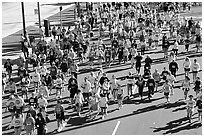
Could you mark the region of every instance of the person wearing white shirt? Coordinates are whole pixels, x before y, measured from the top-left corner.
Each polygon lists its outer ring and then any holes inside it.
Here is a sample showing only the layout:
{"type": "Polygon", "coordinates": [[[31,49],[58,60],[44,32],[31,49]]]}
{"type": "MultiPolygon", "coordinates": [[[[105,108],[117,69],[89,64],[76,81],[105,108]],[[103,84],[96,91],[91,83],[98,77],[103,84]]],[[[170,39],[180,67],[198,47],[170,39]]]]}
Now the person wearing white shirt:
{"type": "Polygon", "coordinates": [[[63,82],[62,78],[58,75],[56,80],[55,80],[56,94],[56,98],[61,98],[62,90],[62,86],[63,82]]]}
{"type": "Polygon", "coordinates": [[[44,95],[40,95],[40,98],[38,100],[38,107],[40,108],[44,108],[46,112],[46,108],[48,104],[47,99],[42,96],[44,95]]]}
{"type": "Polygon", "coordinates": [[[194,59],[194,61],[191,66],[191,67],[193,74],[193,81],[195,81],[199,70],[200,70],[200,66],[198,62],[197,63],[197,59],[194,59]]]}
{"type": "Polygon", "coordinates": [[[48,88],[47,87],[45,83],[46,82],[42,82],[42,84],[39,88],[39,90],[38,97],[42,95],[44,96],[42,97],[48,98],[49,96],[48,88]]]}
{"type": "Polygon", "coordinates": [[[112,79],[110,81],[110,86],[112,93],[114,102],[117,98],[117,91],[119,87],[119,82],[116,78],[115,75],[112,75],[112,79]]]}
{"type": "Polygon", "coordinates": [[[81,85],[82,90],[81,90],[84,97],[85,101],[88,101],[91,91],[91,84],[88,80],[86,76],[84,79],[84,80],[81,85]]]}
{"type": "Polygon", "coordinates": [[[105,94],[101,94],[101,98],[99,102],[99,107],[100,105],[102,115],[102,119],[106,118],[104,117],[107,116],[108,100],[105,94]]]}
{"type": "Polygon", "coordinates": [[[91,87],[94,87],[94,83],[95,83],[97,78],[96,77],[94,73],[95,72],[91,72],[89,77],[88,78],[89,82],[91,83],[91,87]]]}
{"type": "Polygon", "coordinates": [[[191,62],[189,58],[187,57],[186,56],[184,63],[183,64],[185,75],[185,76],[189,76],[190,69],[191,65],[191,62]]]}

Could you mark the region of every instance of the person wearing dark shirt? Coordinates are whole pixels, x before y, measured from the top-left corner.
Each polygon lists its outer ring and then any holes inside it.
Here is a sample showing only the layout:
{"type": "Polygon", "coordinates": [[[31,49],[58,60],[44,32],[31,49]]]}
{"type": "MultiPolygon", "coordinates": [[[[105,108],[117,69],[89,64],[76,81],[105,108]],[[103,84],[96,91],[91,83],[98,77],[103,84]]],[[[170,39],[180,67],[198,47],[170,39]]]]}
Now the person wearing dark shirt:
{"type": "Polygon", "coordinates": [[[136,62],[136,67],[135,65],[136,71],[139,75],[140,72],[141,64],[142,57],[139,52],[138,54],[135,58],[136,62]]]}
{"type": "Polygon", "coordinates": [[[114,38],[112,42],[112,48],[118,48],[118,42],[114,36],[114,38]]]}
{"type": "Polygon", "coordinates": [[[45,82],[47,87],[48,87],[49,93],[50,95],[51,93],[51,92],[53,85],[53,84],[52,80],[53,82],[52,77],[49,73],[48,71],[44,79],[45,82]]]}
{"type": "Polygon", "coordinates": [[[167,75],[169,74],[169,71],[166,70],[166,67],[164,67],[164,69],[161,74],[162,77],[164,81],[167,79],[167,75]]]}
{"type": "Polygon", "coordinates": [[[74,97],[78,89],[78,86],[75,79],[71,78],[73,79],[69,78],[72,80],[69,80],[70,84],[68,86],[68,90],[70,91],[70,95],[72,107],[73,107],[74,101],[74,97]]]}
{"type": "Polygon", "coordinates": [[[37,135],[45,135],[46,131],[45,129],[46,125],[46,121],[43,117],[41,113],[39,113],[38,112],[36,121],[35,125],[37,128],[37,135]]]}
{"type": "Polygon", "coordinates": [[[122,61],[123,57],[123,48],[121,46],[118,50],[117,55],[118,53],[119,65],[122,61]]]}
{"type": "Polygon", "coordinates": [[[149,64],[151,70],[151,65],[153,61],[152,60],[150,57],[150,56],[147,55],[146,59],[145,60],[145,64],[149,64]]]}
{"type": "Polygon", "coordinates": [[[105,58],[106,66],[109,65],[110,65],[111,57],[111,51],[108,47],[105,51],[105,58]]]}
{"type": "Polygon", "coordinates": [[[109,82],[109,80],[106,74],[107,73],[103,73],[103,75],[100,79],[99,81],[100,85],[104,85],[103,84],[106,78],[109,82]]]}
{"type": "Polygon", "coordinates": [[[68,70],[68,64],[67,64],[65,59],[64,59],[60,66],[60,68],[62,71],[62,73],[66,74],[68,70]]]}
{"type": "Polygon", "coordinates": [[[143,99],[143,90],[145,85],[145,81],[143,79],[141,75],[140,75],[138,80],[137,80],[136,84],[138,87],[139,94],[141,98],[142,101],[143,99]]]}
{"type": "Polygon", "coordinates": [[[185,40],[185,49],[188,53],[189,49],[189,46],[191,41],[190,40],[188,35],[187,38],[185,40]]]}
{"type": "Polygon", "coordinates": [[[195,88],[194,86],[194,90],[196,94],[196,95],[200,92],[202,84],[201,79],[200,81],[200,77],[197,77],[195,83],[194,84],[195,88]]]}
{"type": "Polygon", "coordinates": [[[174,75],[174,77],[176,77],[176,73],[178,70],[178,65],[175,61],[174,59],[169,65],[169,69],[172,75],[174,75]]]}
{"type": "Polygon", "coordinates": [[[53,80],[56,80],[57,71],[57,67],[56,67],[54,62],[52,62],[52,66],[49,68],[50,72],[50,74],[53,80]]]}
{"type": "Polygon", "coordinates": [[[78,84],[78,82],[73,73],[72,75],[71,73],[71,77],[68,82],[68,85],[71,85],[71,83],[74,79],[74,83],[78,84]]]}
{"type": "Polygon", "coordinates": [[[152,96],[153,95],[154,95],[155,81],[151,75],[150,76],[150,77],[147,81],[148,93],[148,95],[149,101],[152,96]]]}
{"type": "Polygon", "coordinates": [[[197,99],[196,103],[198,114],[198,121],[200,121],[201,120],[202,122],[202,99],[197,99]]]}
{"type": "Polygon", "coordinates": [[[28,100],[29,106],[34,106],[32,107],[37,108],[38,104],[38,100],[36,95],[35,97],[35,93],[32,93],[32,95],[28,100]]]}
{"type": "Polygon", "coordinates": [[[13,65],[10,60],[11,59],[7,59],[6,63],[5,61],[4,67],[6,70],[9,76],[9,80],[11,77],[12,69],[12,65],[13,65]]]}

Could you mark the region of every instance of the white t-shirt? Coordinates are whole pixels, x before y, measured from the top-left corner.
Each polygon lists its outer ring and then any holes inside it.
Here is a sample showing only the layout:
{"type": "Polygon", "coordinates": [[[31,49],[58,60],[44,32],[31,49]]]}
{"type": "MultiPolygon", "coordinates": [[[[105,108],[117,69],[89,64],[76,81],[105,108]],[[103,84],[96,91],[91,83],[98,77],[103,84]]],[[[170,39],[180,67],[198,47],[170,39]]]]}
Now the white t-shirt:
{"type": "Polygon", "coordinates": [[[87,82],[83,82],[81,85],[82,91],[84,93],[90,92],[91,88],[91,83],[89,81],[85,81],[87,82]]]}
{"type": "Polygon", "coordinates": [[[99,102],[99,106],[102,107],[107,107],[108,105],[107,104],[108,100],[107,97],[102,97],[99,102]]]}
{"type": "Polygon", "coordinates": [[[39,98],[38,101],[39,106],[41,106],[46,107],[48,103],[46,99],[44,98],[39,98]]]}

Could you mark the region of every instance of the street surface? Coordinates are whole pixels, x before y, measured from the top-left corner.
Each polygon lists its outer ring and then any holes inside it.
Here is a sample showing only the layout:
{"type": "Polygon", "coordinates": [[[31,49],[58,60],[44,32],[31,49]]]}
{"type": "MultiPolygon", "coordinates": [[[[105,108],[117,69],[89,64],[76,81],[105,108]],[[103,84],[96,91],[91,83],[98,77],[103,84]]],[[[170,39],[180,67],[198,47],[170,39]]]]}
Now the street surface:
{"type": "MultiPolygon", "coordinates": [[[[71,116],[71,118],[68,122],[65,128],[59,133],[56,132],[57,125],[55,118],[53,114],[54,107],[56,103],[55,95],[53,94],[49,99],[48,111],[50,120],[52,121],[47,124],[48,128],[48,134],[50,135],[54,134],[65,135],[113,135],[111,134],[120,135],[179,135],[202,135],[202,127],[201,123],[196,120],[198,115],[196,110],[191,124],[186,118],[186,111],[185,104],[180,100],[184,98],[183,91],[179,87],[181,86],[181,82],[184,78],[184,73],[182,65],[185,57],[189,56],[192,63],[194,59],[197,59],[201,67],[202,65],[202,57],[201,53],[196,53],[192,50],[195,50],[193,43],[190,48],[190,53],[181,52],[184,51],[184,45],[179,45],[179,54],[177,60],[178,65],[179,63],[179,70],[177,74],[174,92],[174,96],[171,96],[169,104],[165,104],[166,99],[162,97],[164,97],[163,93],[155,93],[154,97],[149,101],[147,100],[141,101],[136,88],[134,97],[129,100],[124,100],[124,105],[121,110],[117,110],[117,104],[113,104],[109,105],[108,110],[108,115],[105,119],[101,120],[100,118],[101,116],[92,121],[87,121],[86,117],[78,117],[75,112],[68,108],[68,104],[65,102],[63,105],[67,112],[65,113],[66,117],[71,116]]],[[[157,49],[153,50],[147,51],[144,57],[145,59],[147,54],[153,59],[153,63],[151,71],[152,73],[157,68],[160,73],[164,67],[168,68],[168,64],[166,60],[163,59],[163,54],[161,51],[161,47],[157,47],[157,49]]],[[[130,63],[125,64],[117,65],[112,64],[110,68],[105,68],[104,70],[107,74],[109,79],[114,74],[117,78],[121,78],[127,76],[129,71],[135,73],[135,69],[130,68],[130,63]]],[[[2,135],[9,135],[14,134],[13,129],[7,129],[11,118],[8,112],[4,113],[5,109],[6,96],[4,94],[2,104],[2,135]]],[[[82,65],[84,66],[80,66],[80,73],[78,77],[78,82],[81,83],[85,76],[89,76],[90,72],[87,64],[86,66],[82,65]]],[[[197,7],[192,9],[193,14],[197,17],[201,17],[201,7],[197,7]]],[[[120,82],[125,90],[125,95],[127,95],[126,90],[126,81],[122,78],[120,82]]],[[[68,93],[65,91],[63,94],[63,100],[67,100],[68,93]]],[[[193,85],[192,84],[189,93],[195,96],[193,89],[192,90],[193,85]]],[[[198,74],[202,80],[202,69],[198,74]]],[[[95,73],[98,70],[97,65],[95,65],[94,69],[95,73]]],[[[87,112],[85,109],[82,113],[82,115],[87,112]]],[[[146,92],[148,88],[144,88],[144,92],[146,92]]],[[[192,83],[192,72],[190,76],[192,83]]],[[[143,75],[143,65],[141,71],[143,75]]],[[[32,92],[33,83],[31,86],[31,90],[32,92]]],[[[18,80],[14,74],[13,77],[18,80]]],[[[54,89],[51,93],[55,93],[54,89]]],[[[15,69],[14,73],[18,72],[15,69]]],[[[5,55],[5,58],[9,57],[5,55]]],[[[172,49],[172,46],[169,48],[172,49]]],[[[7,53],[5,50],[5,54],[7,53]]]]}

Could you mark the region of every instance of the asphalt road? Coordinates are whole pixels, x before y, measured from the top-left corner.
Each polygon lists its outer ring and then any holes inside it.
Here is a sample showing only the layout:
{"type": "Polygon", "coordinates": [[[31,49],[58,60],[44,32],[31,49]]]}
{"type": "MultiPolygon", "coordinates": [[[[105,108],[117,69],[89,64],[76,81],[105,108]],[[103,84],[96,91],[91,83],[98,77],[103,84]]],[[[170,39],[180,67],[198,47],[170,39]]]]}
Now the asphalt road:
{"type": "MultiPolygon", "coordinates": [[[[163,103],[166,101],[163,97],[163,93],[156,93],[151,101],[140,101],[137,90],[134,97],[129,101],[124,99],[124,107],[120,110],[116,110],[117,104],[109,105],[108,110],[108,116],[103,120],[100,119],[100,116],[93,121],[87,121],[86,117],[79,118],[81,117],[76,116],[76,113],[69,109],[67,103],[63,104],[67,111],[66,116],[71,116],[72,118],[68,121],[66,126],[61,133],[57,133],[56,130],[57,126],[55,118],[53,114],[54,106],[56,103],[55,99],[55,95],[52,95],[49,100],[48,110],[51,121],[48,125],[48,134],[71,135],[110,135],[114,134],[119,135],[162,135],[166,134],[181,135],[202,135],[202,126],[197,120],[197,114],[195,113],[191,124],[185,119],[186,113],[185,104],[179,100],[183,98],[183,91],[177,87],[181,86],[181,82],[184,78],[184,74],[182,66],[185,57],[188,56],[192,61],[196,58],[202,67],[202,57],[201,53],[196,53],[192,52],[188,53],[180,53],[185,50],[182,44],[179,48],[179,55],[177,61],[179,65],[179,70],[177,73],[178,75],[176,79],[177,81],[175,85],[174,94],[170,99],[172,99],[168,105],[163,103]]],[[[130,68],[130,64],[128,63],[124,65],[113,65],[109,68],[104,69],[110,79],[113,74],[117,77],[122,77],[127,75],[129,71],[135,72],[135,70],[130,68]]],[[[162,47],[158,47],[156,50],[148,51],[146,55],[150,55],[154,59],[151,72],[156,68],[161,72],[164,66],[168,67],[168,63],[164,60],[162,60],[163,54],[160,52],[162,47]]],[[[8,135],[13,134],[13,129],[7,130],[6,127],[8,126],[10,119],[9,113],[4,113],[4,104],[6,100],[3,95],[2,118],[2,135],[8,135]]],[[[89,72],[85,72],[80,74],[78,79],[80,83],[85,76],[89,75],[89,72]]],[[[127,95],[126,90],[125,81],[121,79],[121,84],[124,85],[125,91],[125,95],[127,95]]],[[[64,100],[66,100],[67,93],[65,91],[63,94],[64,100]]],[[[195,95],[194,90],[193,92],[192,87],[189,93],[195,95]]],[[[190,45],[191,50],[195,50],[194,45],[190,45]]],[[[202,71],[200,71],[198,75],[202,78],[202,71]]],[[[79,69],[84,69],[89,66],[83,66],[79,69]]],[[[192,83],[192,74],[190,74],[191,81],[192,83]]],[[[145,87],[144,92],[148,91],[145,87]]],[[[86,113],[85,109],[82,114],[86,113]]],[[[143,67],[141,71],[143,73],[143,67]]]]}

